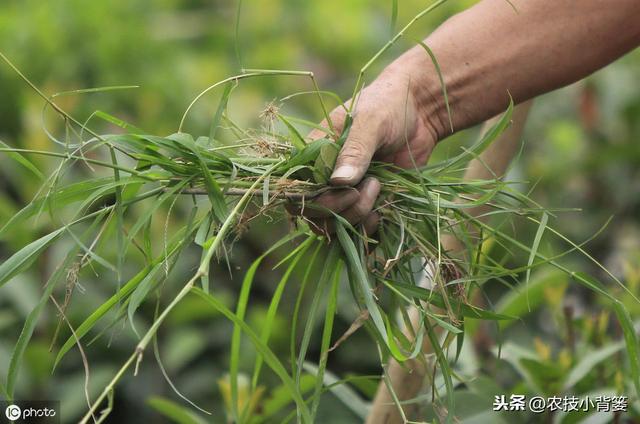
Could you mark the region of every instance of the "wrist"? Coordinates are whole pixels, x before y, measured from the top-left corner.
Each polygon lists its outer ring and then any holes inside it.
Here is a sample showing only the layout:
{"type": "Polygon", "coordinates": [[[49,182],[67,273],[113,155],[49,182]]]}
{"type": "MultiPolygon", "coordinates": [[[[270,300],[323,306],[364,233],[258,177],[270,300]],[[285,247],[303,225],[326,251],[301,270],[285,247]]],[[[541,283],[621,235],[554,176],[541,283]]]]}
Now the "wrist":
{"type": "Polygon", "coordinates": [[[421,120],[431,133],[436,143],[451,134],[447,104],[443,92],[441,82],[436,69],[431,59],[421,46],[417,46],[406,52],[386,67],[380,75],[378,79],[401,81],[402,86],[407,87],[409,96],[413,103],[417,119],[421,120]]]}

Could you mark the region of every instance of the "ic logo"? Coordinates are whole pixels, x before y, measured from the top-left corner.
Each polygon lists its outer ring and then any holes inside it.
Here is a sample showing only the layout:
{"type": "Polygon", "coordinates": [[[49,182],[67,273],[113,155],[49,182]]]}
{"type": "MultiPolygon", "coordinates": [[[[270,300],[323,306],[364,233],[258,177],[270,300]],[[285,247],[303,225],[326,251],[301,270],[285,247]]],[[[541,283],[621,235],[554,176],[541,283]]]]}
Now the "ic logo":
{"type": "Polygon", "coordinates": [[[10,421],[14,421],[18,420],[21,416],[22,412],[20,407],[16,405],[12,404],[12,405],[7,406],[5,410],[5,415],[10,421]]]}

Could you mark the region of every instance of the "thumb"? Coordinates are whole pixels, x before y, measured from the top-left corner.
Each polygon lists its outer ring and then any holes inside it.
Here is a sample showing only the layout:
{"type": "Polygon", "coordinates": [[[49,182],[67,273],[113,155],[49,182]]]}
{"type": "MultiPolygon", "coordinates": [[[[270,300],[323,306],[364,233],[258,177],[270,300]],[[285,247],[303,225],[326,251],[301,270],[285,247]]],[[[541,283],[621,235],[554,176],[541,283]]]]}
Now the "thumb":
{"type": "Polygon", "coordinates": [[[378,145],[378,129],[376,125],[364,125],[365,119],[359,119],[355,118],[353,122],[346,141],[338,155],[334,169],[330,179],[331,184],[337,186],[354,186],[362,179],[367,170],[378,145]]]}

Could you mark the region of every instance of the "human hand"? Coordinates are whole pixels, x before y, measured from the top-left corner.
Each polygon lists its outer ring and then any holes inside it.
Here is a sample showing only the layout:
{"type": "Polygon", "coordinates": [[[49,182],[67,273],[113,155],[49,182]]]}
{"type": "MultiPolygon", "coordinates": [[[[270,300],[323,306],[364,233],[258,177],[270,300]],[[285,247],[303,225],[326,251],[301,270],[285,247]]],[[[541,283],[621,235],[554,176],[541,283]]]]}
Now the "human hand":
{"type": "MultiPolygon", "coordinates": [[[[353,225],[363,224],[367,234],[374,234],[380,217],[373,209],[381,188],[380,182],[374,177],[364,177],[373,159],[405,168],[425,165],[438,139],[437,129],[441,127],[424,96],[424,87],[417,91],[413,87],[415,83],[399,66],[390,66],[371,84],[362,90],[354,109],[353,121],[347,138],[338,156],[330,181],[331,185],[339,188],[325,192],[306,205],[298,205],[288,208],[290,212],[301,215],[311,222],[312,229],[318,233],[330,233],[334,232],[333,213],[338,213],[353,225]]],[[[344,107],[338,107],[329,114],[335,133],[342,133],[347,113],[344,107]]],[[[315,129],[308,136],[315,140],[326,136],[324,131],[315,129]]],[[[320,125],[329,127],[326,120],[320,125]]]]}

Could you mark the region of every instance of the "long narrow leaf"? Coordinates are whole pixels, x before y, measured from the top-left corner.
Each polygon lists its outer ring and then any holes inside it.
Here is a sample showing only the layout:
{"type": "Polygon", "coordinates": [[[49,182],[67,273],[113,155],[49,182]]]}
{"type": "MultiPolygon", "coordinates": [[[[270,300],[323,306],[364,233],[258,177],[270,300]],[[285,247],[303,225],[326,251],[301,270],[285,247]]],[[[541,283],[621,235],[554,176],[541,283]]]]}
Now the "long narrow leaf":
{"type": "Polygon", "coordinates": [[[331,338],[334,319],[337,307],[338,297],[338,287],[342,271],[342,262],[339,261],[333,275],[326,310],[320,350],[320,359],[318,365],[316,376],[316,382],[314,392],[314,398],[311,409],[312,417],[315,419],[320,400],[320,394],[324,380],[324,376],[328,358],[329,351],[331,344],[331,338]]]}
{"type": "MultiPolygon", "coordinates": [[[[528,289],[530,278],[531,271],[531,267],[535,258],[541,240],[548,221],[548,216],[546,212],[544,212],[541,219],[537,232],[536,232],[527,264],[528,266],[526,273],[525,282],[525,289],[528,295],[528,289]]],[[[527,305],[530,311],[529,299],[527,294],[527,305]]]]}
{"type": "Polygon", "coordinates": [[[281,380],[290,392],[305,422],[311,422],[311,417],[310,412],[295,383],[288,374],[285,368],[271,349],[262,342],[257,334],[241,319],[224,305],[221,301],[198,288],[193,288],[192,291],[198,296],[204,300],[212,307],[230,320],[244,332],[251,340],[258,353],[263,356],[265,362],[281,380]]]}
{"type": "MultiPolygon", "coordinates": [[[[22,364],[25,352],[30,341],[40,316],[50,297],[58,283],[66,274],[72,263],[77,260],[76,256],[81,247],[76,244],[73,248],[68,251],[65,259],[57,268],[48,280],[45,286],[45,289],[38,303],[29,314],[26,319],[19,337],[15,345],[11,356],[7,378],[6,392],[9,401],[13,399],[15,386],[17,381],[18,374],[22,364]]],[[[93,223],[85,232],[85,234],[92,234],[95,228],[101,221],[105,213],[102,213],[95,219],[93,223]]]]}
{"type": "Polygon", "coordinates": [[[345,255],[346,261],[351,271],[352,275],[356,278],[364,297],[366,306],[376,329],[384,341],[388,343],[386,328],[380,309],[373,296],[372,288],[362,263],[360,259],[355,246],[341,222],[336,221],[336,228],[338,239],[345,255]]]}
{"type": "Polygon", "coordinates": [[[59,237],[65,230],[65,228],[60,228],[32,242],[21,249],[1,264],[0,265],[0,288],[15,276],[19,274],[29,267],[37,258],[40,254],[45,249],[59,237]]]}
{"type": "MultiPolygon", "coordinates": [[[[30,161],[18,152],[5,151],[6,155],[36,176],[39,180],[43,181],[45,178],[41,171],[30,161]]],[[[5,148],[10,149],[10,146],[0,140],[0,146],[5,148]]]]}

